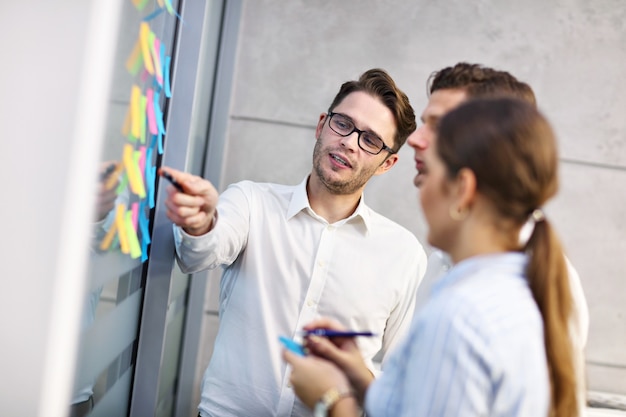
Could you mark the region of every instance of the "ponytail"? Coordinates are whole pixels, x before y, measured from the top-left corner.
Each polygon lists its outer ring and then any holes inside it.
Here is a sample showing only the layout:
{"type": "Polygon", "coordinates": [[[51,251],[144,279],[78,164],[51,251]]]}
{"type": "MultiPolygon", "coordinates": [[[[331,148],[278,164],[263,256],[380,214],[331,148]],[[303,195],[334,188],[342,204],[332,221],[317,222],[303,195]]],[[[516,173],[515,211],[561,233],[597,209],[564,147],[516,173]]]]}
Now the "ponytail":
{"type": "Polygon", "coordinates": [[[543,318],[544,328],[544,340],[551,386],[551,403],[549,417],[570,417],[579,416],[581,411],[577,399],[577,392],[576,371],[574,367],[574,347],[569,332],[569,321],[571,316],[573,305],[566,264],[561,245],[551,226],[545,218],[535,220],[534,230],[526,247],[529,257],[527,268],[527,274],[529,285],[543,318]]]}

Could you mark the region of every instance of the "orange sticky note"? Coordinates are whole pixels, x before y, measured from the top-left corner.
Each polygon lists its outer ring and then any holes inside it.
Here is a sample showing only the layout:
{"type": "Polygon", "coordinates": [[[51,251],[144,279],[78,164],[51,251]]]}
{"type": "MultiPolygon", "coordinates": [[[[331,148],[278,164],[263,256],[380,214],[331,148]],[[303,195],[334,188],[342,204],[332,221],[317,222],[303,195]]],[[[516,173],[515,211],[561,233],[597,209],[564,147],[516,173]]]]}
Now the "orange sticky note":
{"type": "Polygon", "coordinates": [[[108,250],[111,245],[117,229],[116,226],[116,222],[114,221],[111,225],[109,229],[103,239],[99,247],[101,249],[100,250],[104,251],[108,250]]]}
{"type": "Polygon", "coordinates": [[[112,174],[110,174],[104,186],[106,190],[109,190],[113,188],[118,182],[119,178],[118,178],[121,173],[123,169],[123,164],[121,163],[117,163],[115,169],[112,174]]]}

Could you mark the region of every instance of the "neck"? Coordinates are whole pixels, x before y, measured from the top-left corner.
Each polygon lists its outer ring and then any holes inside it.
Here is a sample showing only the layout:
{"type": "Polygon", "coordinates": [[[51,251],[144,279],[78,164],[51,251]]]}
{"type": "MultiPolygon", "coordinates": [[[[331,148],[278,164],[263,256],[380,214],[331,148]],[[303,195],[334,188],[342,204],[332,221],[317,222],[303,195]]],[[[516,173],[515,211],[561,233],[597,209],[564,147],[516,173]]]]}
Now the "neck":
{"type": "Polygon", "coordinates": [[[511,246],[502,230],[490,225],[483,224],[477,224],[477,222],[470,220],[461,229],[459,235],[449,252],[453,262],[456,263],[475,256],[507,252],[512,250],[511,246]]]}
{"type": "Polygon", "coordinates": [[[308,179],[306,188],[310,206],[315,213],[323,218],[330,224],[345,219],[354,213],[359,203],[363,189],[359,189],[358,192],[347,194],[339,194],[331,193],[313,174],[308,179]]]}

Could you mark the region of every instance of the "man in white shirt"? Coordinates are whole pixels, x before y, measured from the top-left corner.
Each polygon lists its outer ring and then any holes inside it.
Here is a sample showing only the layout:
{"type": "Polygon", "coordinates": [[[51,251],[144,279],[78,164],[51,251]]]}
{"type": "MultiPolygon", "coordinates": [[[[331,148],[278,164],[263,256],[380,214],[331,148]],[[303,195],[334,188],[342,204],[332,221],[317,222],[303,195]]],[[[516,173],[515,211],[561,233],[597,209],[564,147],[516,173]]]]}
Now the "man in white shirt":
{"type": "Polygon", "coordinates": [[[170,186],[166,203],[169,218],[173,220],[178,262],[184,272],[192,272],[219,266],[224,268],[220,290],[220,324],[211,361],[204,377],[199,413],[201,417],[252,416],[310,416],[311,412],[295,396],[289,384],[289,370],[281,358],[280,335],[301,341],[299,332],[304,325],[321,316],[331,316],[351,329],[373,331],[374,337],[361,337],[357,342],[373,374],[375,370],[372,359],[381,349],[384,356],[407,331],[413,314],[417,288],[426,268],[426,253],[412,233],[369,208],[364,202],[363,191],[370,177],[388,172],[398,160],[397,152],[416,127],[414,112],[407,98],[385,71],[374,69],[366,72],[357,80],[344,83],[327,112],[319,114],[316,130],[312,172],[297,186],[242,181],[232,185],[220,195],[207,180],[166,167],[162,168],[180,184],[182,191],[170,186]]]}
{"type": "MultiPolygon", "coordinates": [[[[421,116],[422,125],[408,138],[407,143],[414,149],[417,173],[413,183],[419,188],[424,174],[424,152],[434,139],[434,133],[439,120],[447,113],[468,99],[495,96],[512,96],[536,105],[535,95],[531,87],[527,84],[518,80],[509,73],[480,65],[461,62],[453,66],[444,68],[431,74],[428,81],[429,91],[429,101],[421,116]]],[[[569,282],[573,301],[570,334],[576,349],[580,354],[578,371],[581,391],[584,391],[584,359],[582,355],[587,339],[589,324],[589,311],[578,273],[566,257],[569,276],[569,282]]],[[[451,261],[445,253],[435,249],[429,257],[427,271],[418,291],[416,310],[420,308],[427,302],[433,284],[451,267],[451,261]]],[[[520,232],[520,243],[523,248],[531,233],[533,225],[529,223],[520,232]]],[[[579,397],[584,400],[584,394],[579,397]]]]}

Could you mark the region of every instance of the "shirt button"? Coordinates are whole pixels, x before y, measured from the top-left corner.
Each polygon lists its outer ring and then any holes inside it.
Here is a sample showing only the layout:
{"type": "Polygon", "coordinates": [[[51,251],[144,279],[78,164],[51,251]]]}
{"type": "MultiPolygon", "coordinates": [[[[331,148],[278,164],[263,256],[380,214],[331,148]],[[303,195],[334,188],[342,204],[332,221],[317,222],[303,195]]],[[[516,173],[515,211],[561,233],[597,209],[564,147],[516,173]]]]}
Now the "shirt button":
{"type": "Polygon", "coordinates": [[[311,299],[309,299],[307,300],[307,304],[309,307],[313,307],[311,306],[315,305],[315,301],[311,299]]]}
{"type": "Polygon", "coordinates": [[[325,262],[321,260],[319,262],[318,260],[318,264],[320,267],[324,267],[325,266],[325,262]]]}

